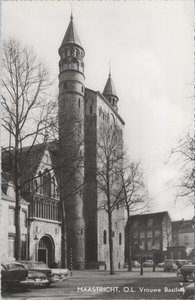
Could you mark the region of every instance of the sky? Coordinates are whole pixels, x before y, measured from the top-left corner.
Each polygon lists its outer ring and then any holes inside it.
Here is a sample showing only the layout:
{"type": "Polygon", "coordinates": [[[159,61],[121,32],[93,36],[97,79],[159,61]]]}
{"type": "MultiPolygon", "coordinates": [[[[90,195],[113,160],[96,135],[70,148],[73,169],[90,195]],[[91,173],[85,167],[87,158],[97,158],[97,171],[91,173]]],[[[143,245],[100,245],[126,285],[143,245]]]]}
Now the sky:
{"type": "Polygon", "coordinates": [[[85,87],[103,92],[108,76],[110,63],[112,77],[119,100],[118,104],[119,113],[125,122],[124,137],[132,160],[141,160],[147,187],[152,200],[150,207],[152,212],[168,210],[172,219],[177,220],[182,218],[189,219],[193,216],[192,206],[186,206],[185,199],[175,201],[175,189],[170,188],[170,183],[178,174],[177,165],[167,161],[171,149],[176,146],[178,140],[193,128],[193,84],[194,80],[193,41],[193,0],[165,0],[93,1],[61,1],[30,1],[3,1],[2,8],[1,32],[3,39],[14,38],[32,47],[37,54],[48,67],[55,82],[55,91],[58,87],[58,64],[59,60],[58,51],[70,20],[71,8],[72,7],[74,20],[82,45],[85,50],[85,87]]]}

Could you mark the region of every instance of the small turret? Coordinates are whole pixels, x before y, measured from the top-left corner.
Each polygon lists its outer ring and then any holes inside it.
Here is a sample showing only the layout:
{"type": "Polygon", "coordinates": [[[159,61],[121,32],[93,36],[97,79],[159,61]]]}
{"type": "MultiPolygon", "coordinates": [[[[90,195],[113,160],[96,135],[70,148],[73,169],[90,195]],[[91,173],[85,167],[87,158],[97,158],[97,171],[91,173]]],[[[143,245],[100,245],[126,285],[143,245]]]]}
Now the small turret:
{"type": "Polygon", "coordinates": [[[118,109],[117,104],[118,100],[119,100],[117,95],[115,89],[111,76],[111,72],[109,72],[109,76],[104,89],[103,94],[105,97],[117,112],[118,109]]]}

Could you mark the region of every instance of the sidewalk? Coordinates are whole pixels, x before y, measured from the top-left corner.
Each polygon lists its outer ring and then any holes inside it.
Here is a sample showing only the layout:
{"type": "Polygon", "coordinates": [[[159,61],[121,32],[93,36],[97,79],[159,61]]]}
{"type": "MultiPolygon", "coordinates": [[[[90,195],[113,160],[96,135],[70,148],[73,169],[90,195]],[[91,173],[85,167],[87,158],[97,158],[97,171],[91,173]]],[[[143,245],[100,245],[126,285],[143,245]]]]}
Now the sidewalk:
{"type": "Polygon", "coordinates": [[[125,269],[122,271],[115,271],[114,275],[109,275],[109,271],[101,270],[81,270],[83,271],[78,270],[74,270],[72,271],[72,275],[71,277],[71,272],[69,272],[69,278],[82,278],[80,277],[91,278],[100,278],[104,277],[111,278],[121,278],[119,279],[133,278],[131,279],[138,278],[173,278],[173,277],[177,278],[177,276],[176,272],[165,272],[161,269],[157,269],[154,273],[151,268],[144,269],[143,271],[143,275],[140,275],[140,269],[136,268],[138,269],[133,269],[133,271],[129,272],[125,269]]]}

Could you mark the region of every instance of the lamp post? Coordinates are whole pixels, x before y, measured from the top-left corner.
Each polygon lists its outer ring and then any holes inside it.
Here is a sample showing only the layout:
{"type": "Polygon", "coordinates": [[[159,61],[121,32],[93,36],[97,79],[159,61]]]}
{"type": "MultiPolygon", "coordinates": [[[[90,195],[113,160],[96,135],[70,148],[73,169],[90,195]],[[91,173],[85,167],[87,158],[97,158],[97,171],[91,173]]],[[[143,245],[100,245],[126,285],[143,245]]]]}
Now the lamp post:
{"type": "Polygon", "coordinates": [[[152,246],[153,256],[153,272],[155,272],[155,249],[156,251],[155,245],[152,246]]]}
{"type": "Polygon", "coordinates": [[[34,238],[35,244],[35,261],[38,261],[38,242],[39,240],[36,234],[34,238]]]}
{"type": "Polygon", "coordinates": [[[140,275],[143,275],[143,252],[142,254],[143,246],[141,242],[139,246],[140,246],[140,275]]]}

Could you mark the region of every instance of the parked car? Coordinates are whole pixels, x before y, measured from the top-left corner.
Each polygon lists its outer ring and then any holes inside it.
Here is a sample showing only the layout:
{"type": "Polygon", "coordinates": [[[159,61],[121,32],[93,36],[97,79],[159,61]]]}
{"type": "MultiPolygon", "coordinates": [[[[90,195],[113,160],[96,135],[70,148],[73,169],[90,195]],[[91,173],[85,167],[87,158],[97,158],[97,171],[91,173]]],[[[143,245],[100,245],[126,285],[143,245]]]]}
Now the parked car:
{"type": "Polygon", "coordinates": [[[165,262],[161,262],[160,264],[159,262],[157,266],[161,268],[164,268],[165,262]]]}
{"type": "Polygon", "coordinates": [[[54,277],[54,280],[61,281],[63,281],[67,279],[68,278],[68,274],[69,270],[67,269],[62,269],[58,268],[60,269],[54,268],[56,269],[51,269],[52,273],[54,277]]]}
{"type": "Polygon", "coordinates": [[[185,286],[182,284],[180,284],[180,291],[178,297],[180,299],[182,299],[195,300],[195,285],[194,283],[190,283],[192,284],[189,284],[185,286]]]}
{"type": "Polygon", "coordinates": [[[186,282],[189,280],[194,280],[195,268],[195,264],[186,264],[188,265],[184,265],[178,270],[177,275],[180,279],[181,277],[183,281],[186,282]]]}
{"type": "Polygon", "coordinates": [[[48,281],[46,274],[43,273],[38,271],[32,270],[28,270],[28,279],[32,286],[44,286],[48,284],[49,283],[49,279],[48,281]]]}
{"type": "MultiPolygon", "coordinates": [[[[57,281],[59,281],[58,279],[54,278],[54,273],[53,275],[52,271],[45,263],[37,261],[21,261],[21,263],[23,263],[28,270],[29,272],[37,272],[35,273],[33,278],[35,278],[37,273],[44,274],[45,274],[47,281],[48,282],[43,283],[43,285],[48,286],[57,281]]],[[[39,281],[41,280],[38,280],[42,278],[43,281],[43,277],[36,279],[39,281]]],[[[33,277],[33,274],[31,273],[32,275],[33,277]]]]}
{"type": "Polygon", "coordinates": [[[165,259],[164,266],[164,270],[165,272],[172,271],[176,271],[177,270],[177,266],[174,260],[168,259],[166,261],[165,259]]]}
{"type": "Polygon", "coordinates": [[[11,262],[5,262],[1,263],[1,272],[2,288],[3,292],[12,288],[24,287],[24,286],[28,287],[30,284],[30,282],[28,280],[28,271],[26,267],[22,264],[18,262],[15,261],[11,262]]]}
{"type": "Polygon", "coordinates": [[[137,267],[135,268],[140,267],[140,263],[137,261],[132,261],[132,267],[137,267]]]}
{"type": "Polygon", "coordinates": [[[184,265],[192,264],[192,261],[190,260],[183,259],[179,259],[175,261],[176,264],[178,268],[180,268],[184,265]]]}
{"type": "Polygon", "coordinates": [[[143,267],[153,267],[153,260],[147,260],[143,263],[143,267]]]}

